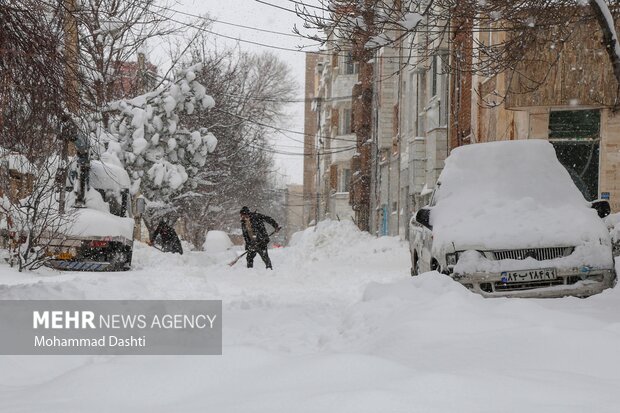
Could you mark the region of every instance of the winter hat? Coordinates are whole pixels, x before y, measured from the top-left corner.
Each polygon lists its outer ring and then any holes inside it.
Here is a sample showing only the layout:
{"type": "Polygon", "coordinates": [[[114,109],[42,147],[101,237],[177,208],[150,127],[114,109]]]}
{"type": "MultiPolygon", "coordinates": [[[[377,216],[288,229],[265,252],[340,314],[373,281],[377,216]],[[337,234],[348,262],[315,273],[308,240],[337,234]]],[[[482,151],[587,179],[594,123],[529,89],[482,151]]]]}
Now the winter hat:
{"type": "Polygon", "coordinates": [[[240,214],[243,215],[248,215],[250,214],[250,210],[247,206],[243,206],[240,211],[240,214]]]}

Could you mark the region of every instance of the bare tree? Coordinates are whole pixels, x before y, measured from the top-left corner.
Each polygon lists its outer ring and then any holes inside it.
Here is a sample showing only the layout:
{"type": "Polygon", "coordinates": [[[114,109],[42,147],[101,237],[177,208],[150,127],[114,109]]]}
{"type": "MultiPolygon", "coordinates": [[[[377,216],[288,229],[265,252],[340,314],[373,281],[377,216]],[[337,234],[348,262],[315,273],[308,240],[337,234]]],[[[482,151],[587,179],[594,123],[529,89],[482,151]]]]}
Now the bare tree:
{"type": "MultiPolygon", "coordinates": [[[[181,27],[172,23],[173,12],[167,3],[154,0],[89,0],[81,2],[75,13],[79,28],[80,63],[83,82],[81,91],[90,112],[102,112],[104,125],[107,126],[108,114],[103,110],[108,103],[116,99],[128,97],[126,87],[126,65],[131,59],[136,60],[138,52],[147,48],[147,41],[156,38],[163,38],[177,32],[181,27]]],[[[147,85],[153,85],[155,78],[140,79],[145,90],[136,91],[135,96],[151,89],[147,85]]],[[[148,76],[148,70],[141,75],[148,76]]]]}
{"type": "Polygon", "coordinates": [[[61,213],[58,201],[58,193],[54,191],[59,157],[39,156],[34,163],[21,154],[4,150],[0,152],[0,217],[0,235],[2,242],[8,249],[8,261],[11,266],[16,266],[19,271],[37,269],[54,257],[55,248],[65,237],[65,233],[73,221],[73,213],[61,213]]]}
{"type": "Polygon", "coordinates": [[[63,110],[62,97],[64,93],[64,76],[66,68],[63,61],[62,48],[62,13],[58,7],[52,8],[33,0],[15,0],[0,6],[0,85],[0,147],[18,152],[29,157],[47,150],[53,152],[58,119],[63,110]]]}

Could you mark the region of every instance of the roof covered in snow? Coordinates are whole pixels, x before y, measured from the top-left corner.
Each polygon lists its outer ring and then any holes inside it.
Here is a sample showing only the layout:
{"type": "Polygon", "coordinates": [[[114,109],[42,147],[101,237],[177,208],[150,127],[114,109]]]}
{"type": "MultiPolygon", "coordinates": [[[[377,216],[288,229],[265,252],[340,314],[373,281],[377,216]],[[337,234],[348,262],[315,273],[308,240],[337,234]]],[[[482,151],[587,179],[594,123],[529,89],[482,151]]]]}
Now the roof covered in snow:
{"type": "Polygon", "coordinates": [[[17,172],[22,174],[33,173],[34,167],[30,161],[25,156],[13,151],[10,151],[4,148],[0,147],[0,164],[7,162],[9,170],[17,172]]]}

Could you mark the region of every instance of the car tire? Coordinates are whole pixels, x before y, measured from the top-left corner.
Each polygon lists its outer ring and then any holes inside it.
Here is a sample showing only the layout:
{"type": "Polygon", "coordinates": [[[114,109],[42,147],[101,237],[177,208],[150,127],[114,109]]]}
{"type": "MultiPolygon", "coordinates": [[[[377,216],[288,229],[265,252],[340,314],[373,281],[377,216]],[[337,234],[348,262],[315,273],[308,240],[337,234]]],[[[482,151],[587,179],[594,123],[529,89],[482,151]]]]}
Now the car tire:
{"type": "Polygon", "coordinates": [[[439,263],[436,259],[433,258],[430,265],[431,271],[436,271],[440,273],[442,273],[442,271],[441,267],[439,263]]]}

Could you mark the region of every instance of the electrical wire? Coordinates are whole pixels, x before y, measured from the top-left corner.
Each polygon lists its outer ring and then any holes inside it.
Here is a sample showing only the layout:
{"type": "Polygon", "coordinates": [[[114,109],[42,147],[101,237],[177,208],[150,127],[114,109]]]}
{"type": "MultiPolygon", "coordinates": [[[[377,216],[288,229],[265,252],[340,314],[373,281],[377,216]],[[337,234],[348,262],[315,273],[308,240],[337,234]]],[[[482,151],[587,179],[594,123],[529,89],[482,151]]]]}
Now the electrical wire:
{"type": "MultiPolygon", "coordinates": [[[[279,50],[300,53],[307,53],[306,51],[298,49],[287,47],[272,45],[255,41],[244,39],[240,37],[234,37],[215,32],[204,27],[190,23],[181,21],[160,13],[152,11],[153,14],[171,21],[186,27],[188,27],[220,37],[225,38],[243,43],[246,43],[254,45],[279,50]]],[[[161,10],[170,11],[174,13],[179,12],[176,10],[168,7],[158,6],[161,10]]],[[[321,54],[330,55],[330,53],[316,52],[312,52],[321,54]]],[[[305,45],[304,48],[313,47],[317,47],[310,45],[305,45]]]]}
{"type": "MultiPolygon", "coordinates": [[[[271,125],[266,124],[261,122],[255,121],[246,117],[236,114],[220,109],[216,107],[212,109],[212,110],[227,114],[249,122],[281,132],[286,132],[304,136],[314,137],[316,136],[312,134],[308,134],[304,132],[281,128],[271,125]]],[[[356,140],[341,138],[330,138],[324,137],[323,139],[333,140],[338,141],[353,142],[357,142],[356,140]]]]}

